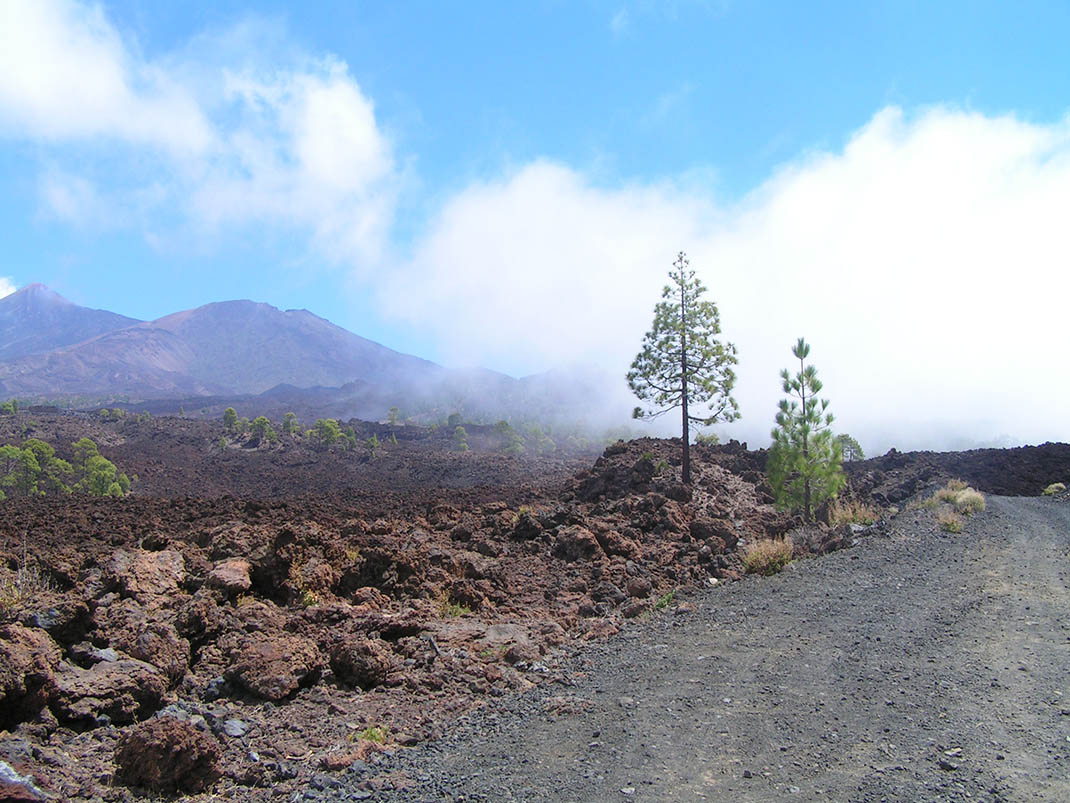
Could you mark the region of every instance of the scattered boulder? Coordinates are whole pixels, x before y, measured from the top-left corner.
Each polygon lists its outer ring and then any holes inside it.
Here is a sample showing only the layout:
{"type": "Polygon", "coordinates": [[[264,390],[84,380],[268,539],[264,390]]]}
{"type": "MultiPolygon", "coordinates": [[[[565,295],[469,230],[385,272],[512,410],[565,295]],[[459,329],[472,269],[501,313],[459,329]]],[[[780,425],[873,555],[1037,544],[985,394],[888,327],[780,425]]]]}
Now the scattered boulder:
{"type": "Polygon", "coordinates": [[[58,646],[44,630],[27,628],[18,624],[9,624],[0,629],[0,728],[8,728],[37,714],[48,702],[54,691],[54,671],[61,661],[61,652],[58,646]]]}
{"type": "Polygon", "coordinates": [[[197,793],[208,789],[222,776],[221,761],[222,753],[217,739],[188,722],[171,717],[162,717],[143,722],[127,730],[121,738],[115,752],[118,779],[127,785],[147,788],[155,792],[176,793],[197,793]]]}
{"type": "Polygon", "coordinates": [[[116,662],[103,661],[86,670],[67,663],[61,664],[55,675],[56,693],[52,708],[61,719],[87,725],[118,724],[127,723],[152,715],[161,705],[169,683],[166,676],[154,666],[139,660],[121,656],[116,662]]]}
{"type": "Polygon", "coordinates": [[[578,525],[561,528],[558,534],[553,549],[553,555],[567,561],[588,560],[595,558],[604,554],[598,540],[590,530],[578,525]]]}
{"type": "Polygon", "coordinates": [[[185,578],[185,562],[181,553],[170,550],[152,552],[141,550],[134,551],[116,550],[108,566],[108,575],[113,585],[125,596],[131,596],[143,602],[156,602],[158,598],[176,594],[185,578]]]}
{"type": "Polygon", "coordinates": [[[650,596],[652,589],[652,584],[649,578],[645,577],[629,577],[627,584],[627,592],[630,597],[644,599],[650,596]]]}
{"type": "Polygon", "coordinates": [[[393,669],[395,663],[393,655],[389,648],[380,641],[371,639],[347,639],[337,643],[332,647],[330,655],[330,664],[332,671],[341,683],[367,690],[384,683],[393,669]]]}
{"type": "Polygon", "coordinates": [[[707,542],[714,538],[719,539],[727,550],[734,549],[738,541],[738,535],[734,526],[731,521],[723,519],[717,519],[702,517],[697,517],[689,523],[689,533],[695,540],[707,542]]]}
{"type": "Polygon", "coordinates": [[[251,587],[251,563],[243,558],[231,558],[217,563],[209,573],[206,582],[210,587],[219,588],[227,594],[233,596],[248,591],[251,587]]]}
{"type": "Polygon", "coordinates": [[[226,672],[226,678],[255,696],[272,701],[280,701],[290,696],[302,686],[313,685],[318,679],[322,669],[322,661],[315,643],[303,637],[286,634],[278,634],[272,637],[247,641],[226,672]]]}

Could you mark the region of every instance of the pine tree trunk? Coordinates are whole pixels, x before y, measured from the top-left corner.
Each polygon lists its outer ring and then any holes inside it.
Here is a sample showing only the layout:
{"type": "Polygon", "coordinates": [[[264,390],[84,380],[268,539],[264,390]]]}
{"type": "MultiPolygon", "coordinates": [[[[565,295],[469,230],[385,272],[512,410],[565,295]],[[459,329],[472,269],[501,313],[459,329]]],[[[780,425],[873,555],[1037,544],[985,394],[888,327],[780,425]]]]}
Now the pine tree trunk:
{"type": "Polygon", "coordinates": [[[682,466],[682,474],[681,478],[684,485],[690,486],[691,482],[689,438],[688,387],[687,344],[687,320],[685,302],[685,289],[681,284],[681,329],[680,338],[681,346],[682,434],[683,443],[682,466]]]}

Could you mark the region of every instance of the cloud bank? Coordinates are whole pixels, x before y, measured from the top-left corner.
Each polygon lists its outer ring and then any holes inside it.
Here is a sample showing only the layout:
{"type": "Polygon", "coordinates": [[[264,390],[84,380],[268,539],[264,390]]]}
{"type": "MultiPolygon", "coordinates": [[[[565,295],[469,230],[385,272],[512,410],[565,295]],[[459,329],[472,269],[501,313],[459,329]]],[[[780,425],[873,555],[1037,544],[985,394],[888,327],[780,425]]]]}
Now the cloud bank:
{"type": "Polygon", "coordinates": [[[10,277],[0,277],[0,298],[5,297],[15,292],[17,288],[10,277]]]}
{"type": "Polygon", "coordinates": [[[725,337],[737,344],[740,356],[738,394],[745,419],[723,431],[765,444],[780,393],[778,371],[790,362],[790,345],[805,335],[841,426],[873,449],[1070,438],[1064,401],[1070,390],[1070,375],[1053,364],[1070,284],[1066,269],[1070,230],[1062,220],[1070,199],[1070,125],[1040,125],[945,108],[929,109],[910,119],[898,108],[886,108],[856,132],[840,151],[808,154],[783,168],[735,205],[716,207],[705,193],[669,185],[599,188],[575,168],[544,162],[527,165],[496,181],[470,187],[448,201],[424,235],[410,264],[392,276],[386,298],[395,297],[402,282],[408,290],[394,313],[431,330],[460,360],[539,366],[564,361],[588,360],[623,374],[640,343],[674,253],[684,249],[720,307],[725,337]]]}
{"type": "MultiPolygon", "coordinates": [[[[918,111],[882,108],[838,149],[801,154],[740,200],[718,203],[714,190],[680,176],[606,184],[574,166],[543,158],[484,178],[447,195],[409,242],[390,242],[398,198],[405,189],[393,144],[376,116],[374,105],[338,57],[304,55],[255,22],[204,36],[173,52],[151,59],[99,9],[68,0],[0,4],[0,136],[43,146],[39,186],[43,211],[76,226],[140,228],[155,241],[233,231],[292,235],[322,260],[347,265],[394,319],[434,340],[447,360],[521,373],[588,361],[621,378],[637,350],[675,252],[685,250],[721,308],[724,335],[740,349],[738,393],[744,418],[722,433],[765,444],[780,391],[777,371],[789,364],[791,342],[806,336],[841,428],[857,436],[868,450],[1070,438],[1065,406],[1070,376],[1059,364],[1070,235],[1070,123],[1043,124],[942,106],[918,111]]],[[[623,393],[591,404],[623,402],[623,393]]]]}

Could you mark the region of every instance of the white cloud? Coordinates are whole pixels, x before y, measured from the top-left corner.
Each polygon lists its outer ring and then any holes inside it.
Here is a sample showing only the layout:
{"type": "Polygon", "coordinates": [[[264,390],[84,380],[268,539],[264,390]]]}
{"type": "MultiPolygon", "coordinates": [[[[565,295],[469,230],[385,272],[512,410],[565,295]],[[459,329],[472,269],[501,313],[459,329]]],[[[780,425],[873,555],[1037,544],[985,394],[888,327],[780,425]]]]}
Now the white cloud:
{"type": "Polygon", "coordinates": [[[610,21],[610,30],[616,36],[623,34],[627,29],[629,25],[630,19],[629,13],[627,9],[621,8],[614,13],[610,21]]]}
{"type": "Polygon", "coordinates": [[[329,57],[313,60],[276,46],[270,27],[244,23],[231,32],[201,36],[178,51],[151,61],[142,56],[136,43],[121,36],[100,7],[64,0],[0,4],[0,136],[33,140],[51,146],[39,184],[45,213],[82,226],[141,220],[155,213],[175,214],[192,224],[216,229],[237,224],[271,224],[309,233],[319,250],[331,259],[368,263],[375,259],[392,216],[397,183],[390,143],[378,127],[372,103],[338,60],[329,57]],[[106,157],[95,176],[93,156],[106,157]],[[270,50],[277,58],[267,62],[262,52],[270,50]]]}
{"type": "Polygon", "coordinates": [[[5,297],[15,292],[17,289],[11,277],[0,277],[0,298],[5,297]]]}
{"type": "Polygon", "coordinates": [[[31,2],[7,2],[0,4],[0,125],[9,131],[52,139],[102,136],[157,146],[179,153],[200,152],[209,147],[214,134],[195,101],[184,88],[173,83],[162,68],[134,57],[98,6],[88,6],[66,0],[35,0],[31,2]]]}
{"type": "Polygon", "coordinates": [[[745,420],[727,431],[766,443],[780,389],[776,374],[789,363],[791,342],[806,335],[841,426],[875,447],[921,445],[935,437],[989,439],[1008,433],[1027,441],[1070,437],[1064,400],[1070,392],[1070,376],[1052,363],[1052,348],[1064,339],[1064,303],[1070,295],[1070,274],[1065,270],[1070,234],[1063,217],[1070,204],[1070,125],[1031,125],[1017,120],[936,108],[907,121],[897,108],[882,110],[837,153],[815,153],[786,166],[735,207],[715,210],[703,194],[666,185],[599,188],[570,168],[540,161],[494,182],[471,187],[447,202],[423,238],[407,271],[385,281],[384,301],[409,323],[429,328],[451,353],[468,361],[536,369],[569,359],[588,359],[622,374],[637,348],[674,252],[684,248],[720,306],[726,335],[740,350],[738,394],[745,420]]]}

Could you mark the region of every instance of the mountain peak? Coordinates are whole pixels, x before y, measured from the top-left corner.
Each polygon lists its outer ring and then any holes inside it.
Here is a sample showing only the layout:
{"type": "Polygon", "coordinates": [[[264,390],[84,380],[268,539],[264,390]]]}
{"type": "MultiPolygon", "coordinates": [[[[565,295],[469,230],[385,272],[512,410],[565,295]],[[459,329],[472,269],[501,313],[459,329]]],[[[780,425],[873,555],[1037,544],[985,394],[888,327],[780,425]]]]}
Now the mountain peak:
{"type": "Polygon", "coordinates": [[[109,332],[136,324],[136,320],[105,311],[89,309],[75,304],[41,283],[31,283],[0,300],[0,360],[9,360],[27,355],[69,346],[109,332]]]}
{"type": "Polygon", "coordinates": [[[54,291],[45,284],[35,282],[21,288],[6,298],[14,302],[31,303],[39,303],[74,305],[70,301],[54,291]]]}

